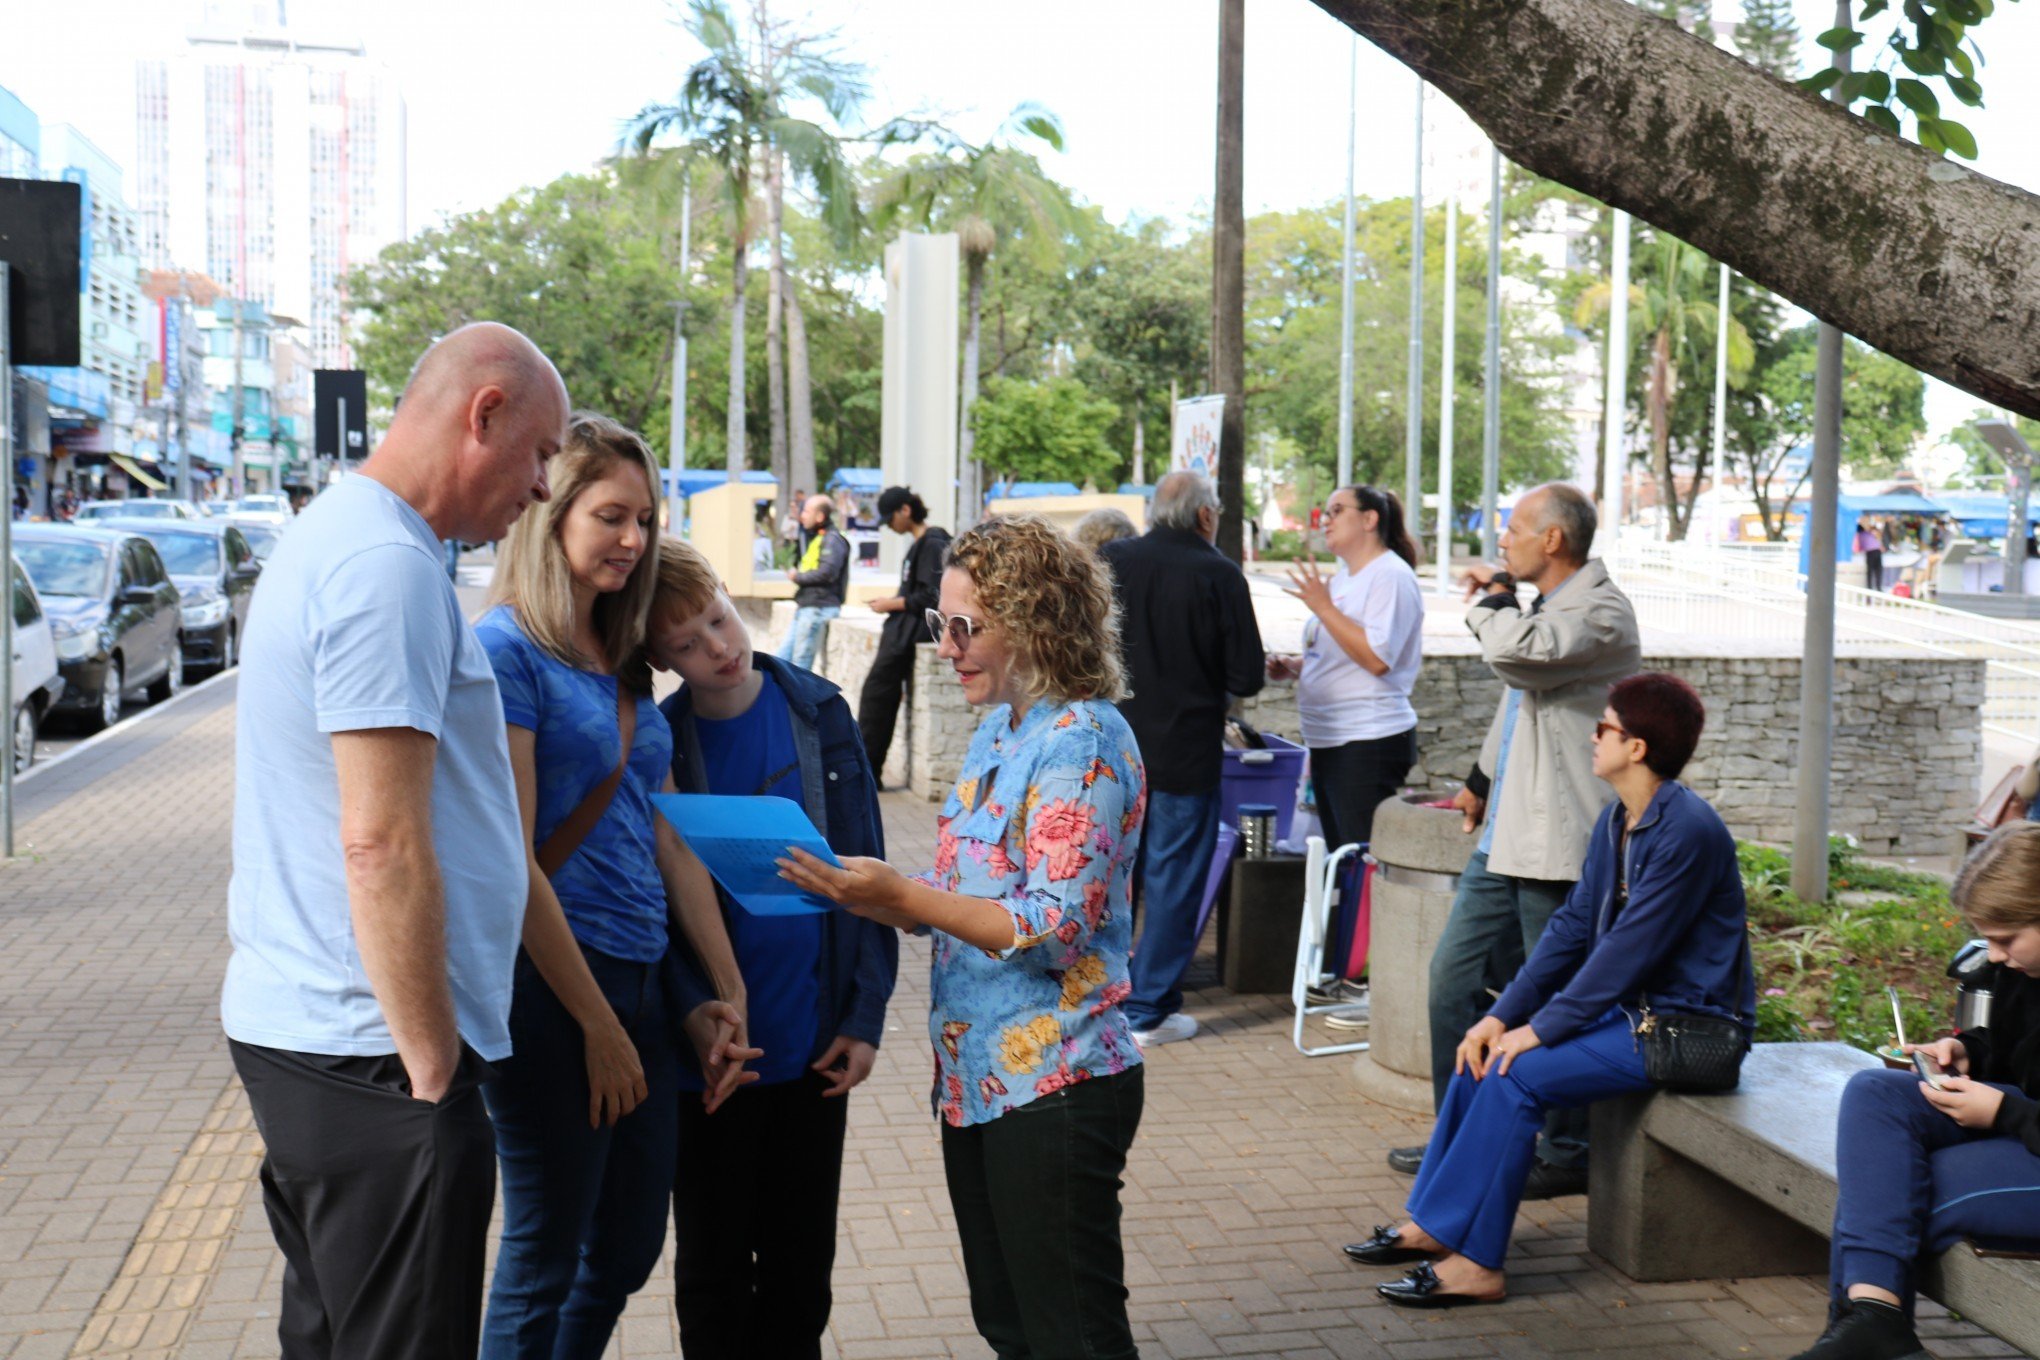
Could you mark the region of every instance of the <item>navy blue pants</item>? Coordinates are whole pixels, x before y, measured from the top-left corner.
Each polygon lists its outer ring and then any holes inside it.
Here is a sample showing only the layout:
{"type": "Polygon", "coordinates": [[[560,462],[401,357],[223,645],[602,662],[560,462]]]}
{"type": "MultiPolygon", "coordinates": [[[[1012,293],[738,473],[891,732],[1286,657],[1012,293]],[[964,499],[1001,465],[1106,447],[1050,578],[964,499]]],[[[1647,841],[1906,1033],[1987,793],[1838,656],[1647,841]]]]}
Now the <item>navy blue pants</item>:
{"type": "Polygon", "coordinates": [[[499,1254],[487,1308],[481,1353],[485,1360],[600,1360],[628,1297],[645,1283],[661,1254],[677,1156],[677,1072],[658,965],[626,961],[583,947],[591,972],[636,1046],[649,1097],[612,1127],[591,1128],[584,1040],[580,1028],[521,950],[517,961],[510,1024],[514,1051],[483,1089],[495,1130],[501,1177],[503,1217],[499,1254]]]}
{"type": "Polygon", "coordinates": [[[1219,791],[1204,793],[1150,792],[1140,844],[1141,933],[1129,967],[1131,991],[1124,1010],[1134,1030],[1149,1030],[1183,1007],[1181,981],[1195,953],[1197,919],[1217,833],[1219,791]]]}
{"type": "Polygon", "coordinates": [[[1533,1164],[1538,1136],[1550,1109],[1582,1109],[1595,1100],[1651,1088],[1627,1016],[1613,1008],[1592,1025],[1563,1042],[1521,1053],[1504,1076],[1493,1071],[1477,1082],[1469,1070],[1452,1078],[1406,1208],[1418,1227],[1450,1249],[1488,1269],[1502,1270],[1518,1207],[1533,1164]]]}
{"type": "Polygon", "coordinates": [[[1854,1284],[1877,1286],[1898,1296],[1911,1313],[1916,1262],[1940,1253],[1967,1236],[1989,1245],[2040,1247],[2040,1160],[2018,1140],[1963,1127],[1928,1103],[1913,1072],[1879,1068],[1858,1072],[1846,1086],[1837,1125],[1839,1193],[1832,1243],[1831,1284],[1837,1300],[1854,1284]]]}

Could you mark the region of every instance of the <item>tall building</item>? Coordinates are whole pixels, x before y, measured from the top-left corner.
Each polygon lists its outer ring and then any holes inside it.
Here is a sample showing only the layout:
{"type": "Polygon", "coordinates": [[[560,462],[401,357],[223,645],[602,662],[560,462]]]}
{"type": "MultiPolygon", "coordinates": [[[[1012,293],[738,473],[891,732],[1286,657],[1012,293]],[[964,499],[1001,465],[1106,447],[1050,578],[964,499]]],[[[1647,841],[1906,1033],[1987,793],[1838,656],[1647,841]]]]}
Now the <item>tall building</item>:
{"type": "Polygon", "coordinates": [[[275,13],[239,25],[212,19],[189,34],[186,50],[170,59],[137,62],[137,161],[135,185],[146,262],[153,268],[198,268],[243,298],[308,323],[313,358],[321,367],[351,367],[343,283],[346,272],[407,235],[405,106],[395,77],[356,41],[324,38],[289,28],[280,2],[275,13]]]}

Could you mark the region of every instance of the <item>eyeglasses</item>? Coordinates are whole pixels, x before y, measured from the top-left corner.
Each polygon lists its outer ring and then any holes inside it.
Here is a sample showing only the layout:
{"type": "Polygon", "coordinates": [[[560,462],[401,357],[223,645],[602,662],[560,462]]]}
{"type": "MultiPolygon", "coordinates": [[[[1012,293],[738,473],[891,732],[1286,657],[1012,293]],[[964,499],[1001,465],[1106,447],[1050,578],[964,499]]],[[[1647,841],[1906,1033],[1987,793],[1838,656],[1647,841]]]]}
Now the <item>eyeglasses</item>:
{"type": "Polygon", "coordinates": [[[1339,502],[1327,504],[1323,512],[1323,519],[1327,521],[1334,519],[1342,513],[1354,508],[1339,502]]]}
{"type": "Polygon", "coordinates": [[[941,642],[945,635],[959,653],[967,651],[973,637],[988,626],[985,622],[962,614],[945,615],[935,608],[927,608],[923,613],[932,641],[941,642]]]}
{"type": "Polygon", "coordinates": [[[1609,732],[1613,732],[1623,739],[1630,739],[1632,735],[1625,730],[1614,724],[1604,721],[1600,721],[1595,724],[1594,738],[1597,742],[1609,732]]]}

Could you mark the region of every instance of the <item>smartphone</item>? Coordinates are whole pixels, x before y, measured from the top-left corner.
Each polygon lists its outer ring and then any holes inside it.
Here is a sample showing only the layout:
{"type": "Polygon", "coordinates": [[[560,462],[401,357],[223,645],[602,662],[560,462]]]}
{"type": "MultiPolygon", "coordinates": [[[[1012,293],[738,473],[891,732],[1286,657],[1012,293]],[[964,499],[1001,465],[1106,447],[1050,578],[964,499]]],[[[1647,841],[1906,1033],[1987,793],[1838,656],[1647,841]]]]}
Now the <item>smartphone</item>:
{"type": "MultiPolygon", "coordinates": [[[[1937,1091],[1945,1089],[1941,1080],[1946,1071],[1928,1054],[1922,1051],[1915,1051],[1909,1055],[1913,1066],[1920,1079],[1937,1091]]],[[[1888,985],[1886,989],[1892,1009],[1896,1037],[1902,1051],[1907,1042],[1904,1033],[1900,999],[1894,987],[1888,985]]]]}

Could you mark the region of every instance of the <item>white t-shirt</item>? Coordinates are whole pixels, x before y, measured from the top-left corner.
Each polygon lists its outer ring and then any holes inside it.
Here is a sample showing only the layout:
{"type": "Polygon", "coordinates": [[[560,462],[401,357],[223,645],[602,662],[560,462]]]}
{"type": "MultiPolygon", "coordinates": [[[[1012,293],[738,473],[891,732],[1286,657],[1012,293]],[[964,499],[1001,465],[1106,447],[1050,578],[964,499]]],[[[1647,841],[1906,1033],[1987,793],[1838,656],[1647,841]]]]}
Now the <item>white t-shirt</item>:
{"type": "Polygon", "coordinates": [[[1409,698],[1420,667],[1424,610],[1421,588],[1413,569],[1393,552],[1384,552],[1356,573],[1339,572],[1330,582],[1331,597],[1340,612],[1365,628],[1370,647],[1390,666],[1380,677],[1359,666],[1316,617],[1307,623],[1298,697],[1303,743],[1318,749],[1395,735],[1414,728],[1418,716],[1409,698]]]}
{"type": "Polygon", "coordinates": [[[221,1005],[226,1033],[243,1043],[318,1054],[373,1056],[397,1051],[356,946],[340,840],[338,788],[331,733],[406,726],[437,738],[431,797],[433,837],[444,890],[447,959],[459,1033],[486,1060],[509,1054],[508,1009],[526,891],[526,847],[508,755],[503,707],[489,656],[463,617],[432,531],[416,510],[368,476],[353,474],[318,497],[293,524],[266,565],[248,615],[238,684],[233,852],[228,921],[233,946],[221,1005]]]}

